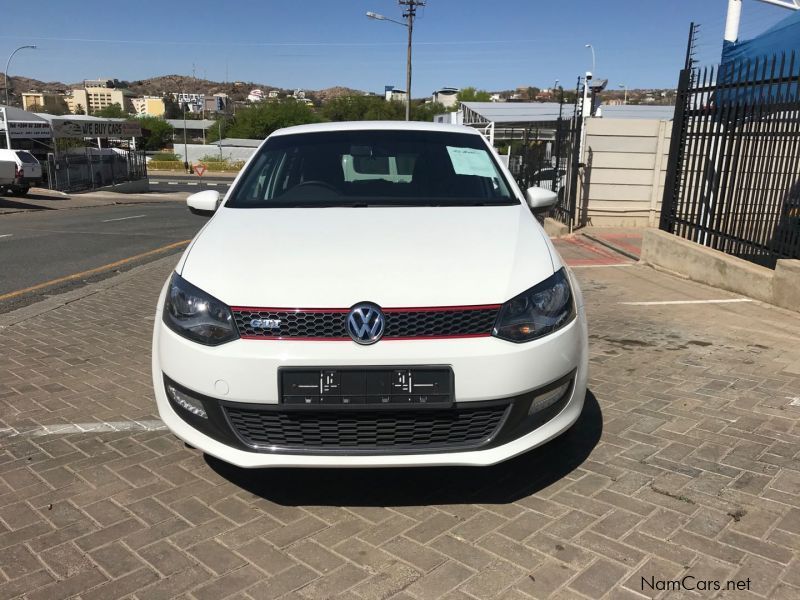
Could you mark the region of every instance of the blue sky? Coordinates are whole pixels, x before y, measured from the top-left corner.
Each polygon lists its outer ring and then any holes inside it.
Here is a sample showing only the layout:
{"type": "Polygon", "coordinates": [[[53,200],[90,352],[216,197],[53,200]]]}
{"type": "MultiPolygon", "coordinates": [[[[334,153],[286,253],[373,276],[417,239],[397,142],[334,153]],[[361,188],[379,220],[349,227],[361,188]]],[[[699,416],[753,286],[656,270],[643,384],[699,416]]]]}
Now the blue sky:
{"type": "MultiPolygon", "coordinates": [[[[405,87],[405,29],[395,24],[366,19],[368,9],[398,19],[402,13],[395,0],[296,0],[156,2],[145,0],[130,2],[84,0],[62,4],[34,17],[25,2],[4,3],[3,21],[20,27],[3,27],[0,42],[1,71],[6,57],[19,44],[36,43],[38,50],[18,52],[9,71],[40,79],[73,82],[98,76],[132,80],[172,73],[191,75],[193,64],[197,76],[217,80],[231,80],[253,81],[289,88],[317,89],[337,85],[381,92],[385,83],[405,87]]],[[[416,21],[413,96],[426,95],[438,86],[474,86],[491,90],[510,89],[524,84],[547,88],[558,78],[566,88],[573,85],[579,73],[591,67],[591,53],[584,45],[592,42],[598,55],[595,76],[610,79],[610,87],[625,83],[630,87],[674,87],[684,54],[689,23],[693,20],[703,25],[698,51],[700,61],[711,63],[719,58],[727,0],[429,0],[416,21]]],[[[751,0],[745,0],[741,37],[750,37],[788,15],[788,11],[751,0]]]]}

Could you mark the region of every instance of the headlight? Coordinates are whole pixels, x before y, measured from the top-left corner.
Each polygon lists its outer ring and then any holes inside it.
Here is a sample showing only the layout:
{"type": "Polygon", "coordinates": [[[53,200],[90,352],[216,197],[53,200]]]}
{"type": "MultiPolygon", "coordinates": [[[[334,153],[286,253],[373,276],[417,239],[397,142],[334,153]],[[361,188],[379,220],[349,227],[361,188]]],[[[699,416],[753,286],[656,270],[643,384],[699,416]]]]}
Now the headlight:
{"type": "Polygon", "coordinates": [[[205,345],[217,345],[239,338],[231,312],[228,306],[191,284],[175,273],[170,282],[163,312],[164,323],[171,329],[182,336],[205,345]]]}
{"type": "Polygon", "coordinates": [[[500,310],[493,331],[493,336],[512,342],[526,342],[546,335],[564,326],[574,318],[575,310],[572,292],[565,270],[563,268],[546,280],[505,303],[500,310]]]}

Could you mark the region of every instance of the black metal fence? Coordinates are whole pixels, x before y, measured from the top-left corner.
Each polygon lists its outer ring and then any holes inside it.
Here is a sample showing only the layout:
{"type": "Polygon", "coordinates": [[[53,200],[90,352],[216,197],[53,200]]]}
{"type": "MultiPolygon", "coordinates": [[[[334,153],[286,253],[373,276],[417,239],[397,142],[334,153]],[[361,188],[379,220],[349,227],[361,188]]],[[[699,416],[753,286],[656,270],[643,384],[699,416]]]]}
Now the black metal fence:
{"type": "Polygon", "coordinates": [[[661,229],[709,247],[771,268],[779,258],[800,258],[800,54],[792,53],[753,61],[707,68],[687,67],[680,75],[660,225],[661,229]]]}
{"type": "Polygon", "coordinates": [[[147,177],[145,151],[116,148],[90,148],[78,147],[68,149],[57,154],[50,154],[46,163],[43,164],[50,189],[68,192],[99,188],[104,186],[142,179],[147,177]]]}
{"type": "Polygon", "coordinates": [[[560,118],[555,122],[540,125],[525,131],[520,152],[511,156],[509,167],[518,184],[523,191],[529,187],[536,186],[556,192],[558,196],[558,202],[551,210],[549,216],[573,228],[583,225],[576,209],[577,191],[579,184],[579,157],[582,120],[579,114],[571,118],[560,118]]]}

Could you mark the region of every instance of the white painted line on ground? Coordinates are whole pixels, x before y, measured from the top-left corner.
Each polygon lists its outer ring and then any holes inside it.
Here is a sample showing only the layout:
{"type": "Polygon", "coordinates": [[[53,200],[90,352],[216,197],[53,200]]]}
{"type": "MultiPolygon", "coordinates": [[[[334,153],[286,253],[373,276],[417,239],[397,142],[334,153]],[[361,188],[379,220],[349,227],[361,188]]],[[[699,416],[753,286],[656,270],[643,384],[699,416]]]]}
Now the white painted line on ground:
{"type": "Polygon", "coordinates": [[[212,186],[216,186],[219,184],[211,182],[210,182],[208,183],[207,184],[207,185],[212,186]]]}
{"type": "Polygon", "coordinates": [[[141,214],[143,215],[138,215],[125,217],[110,219],[100,221],[104,223],[118,221],[133,219],[145,217],[147,215],[141,214]]]}
{"type": "Polygon", "coordinates": [[[154,180],[150,180],[150,183],[153,184],[160,184],[165,182],[154,180]]]}
{"type": "Polygon", "coordinates": [[[48,425],[37,427],[13,428],[6,428],[0,429],[0,437],[14,437],[19,436],[36,437],[88,433],[157,431],[166,430],[166,425],[160,420],[143,420],[137,421],[95,422],[81,423],[48,425]]]}
{"type": "Polygon", "coordinates": [[[719,299],[697,300],[660,301],[627,302],[619,302],[618,304],[624,305],[637,306],[666,305],[677,305],[700,304],[712,304],[735,303],[742,303],[753,302],[753,299],[743,298],[739,298],[735,299],[719,299]]]}
{"type": "Polygon", "coordinates": [[[571,269],[586,268],[601,268],[624,267],[628,267],[636,265],[638,263],[630,262],[624,262],[626,263],[611,264],[589,265],[576,265],[572,266],[568,265],[571,269]]]}
{"type": "Polygon", "coordinates": [[[198,184],[198,182],[187,182],[187,185],[193,186],[197,186],[198,184]]]}
{"type": "Polygon", "coordinates": [[[14,235],[12,234],[0,234],[0,238],[11,237],[14,235]]]}
{"type": "Polygon", "coordinates": [[[181,182],[174,181],[170,181],[165,183],[172,185],[177,185],[181,182]]]}

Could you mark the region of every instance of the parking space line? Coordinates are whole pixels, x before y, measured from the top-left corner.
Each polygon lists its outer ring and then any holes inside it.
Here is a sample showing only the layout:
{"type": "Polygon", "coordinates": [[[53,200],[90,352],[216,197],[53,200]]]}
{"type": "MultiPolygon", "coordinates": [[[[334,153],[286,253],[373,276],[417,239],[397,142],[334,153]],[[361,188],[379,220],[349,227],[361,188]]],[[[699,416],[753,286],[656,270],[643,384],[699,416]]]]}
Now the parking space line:
{"type": "Polygon", "coordinates": [[[74,423],[47,425],[37,427],[13,428],[14,427],[0,429],[0,437],[14,437],[18,436],[39,437],[54,435],[63,435],[85,433],[124,432],[151,431],[159,431],[168,429],[161,420],[142,420],[140,421],[122,421],[74,423]]]}
{"type": "Polygon", "coordinates": [[[134,261],[178,247],[187,245],[192,240],[185,240],[173,243],[139,254],[95,268],[51,280],[25,288],[0,295],[0,301],[3,301],[20,296],[24,294],[34,292],[55,285],[91,276],[123,265],[134,261]]]}
{"type": "Polygon", "coordinates": [[[170,181],[165,183],[172,185],[177,185],[181,182],[174,181],[170,181]]]}
{"type": "Polygon", "coordinates": [[[100,221],[104,223],[105,223],[124,220],[140,218],[147,216],[143,214],[141,215],[129,216],[125,217],[110,219],[100,221]]]}
{"type": "Polygon", "coordinates": [[[11,237],[14,235],[12,234],[0,234],[0,238],[11,237]]]}
{"type": "Polygon", "coordinates": [[[627,302],[620,302],[617,304],[633,306],[644,306],[667,305],[679,305],[702,304],[744,303],[753,302],[753,299],[743,298],[738,298],[734,299],[719,299],[697,300],[655,301],[627,302]]]}

